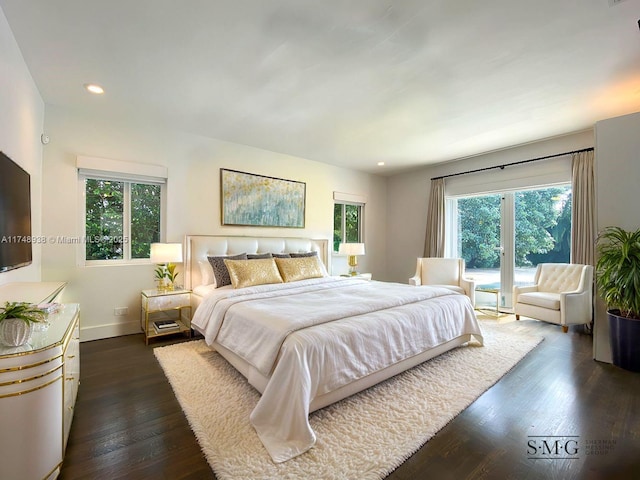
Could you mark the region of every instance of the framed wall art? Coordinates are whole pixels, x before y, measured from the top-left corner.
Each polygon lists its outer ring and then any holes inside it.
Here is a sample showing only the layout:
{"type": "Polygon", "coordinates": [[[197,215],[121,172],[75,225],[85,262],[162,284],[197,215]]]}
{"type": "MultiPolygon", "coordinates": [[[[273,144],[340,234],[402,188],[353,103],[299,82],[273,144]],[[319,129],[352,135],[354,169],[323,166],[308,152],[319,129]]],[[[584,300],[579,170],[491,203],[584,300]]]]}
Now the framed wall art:
{"type": "Polygon", "coordinates": [[[226,169],[220,169],[221,179],[221,225],[252,226],[304,228],[305,224],[305,217],[306,183],[302,182],[259,175],[226,169]]]}

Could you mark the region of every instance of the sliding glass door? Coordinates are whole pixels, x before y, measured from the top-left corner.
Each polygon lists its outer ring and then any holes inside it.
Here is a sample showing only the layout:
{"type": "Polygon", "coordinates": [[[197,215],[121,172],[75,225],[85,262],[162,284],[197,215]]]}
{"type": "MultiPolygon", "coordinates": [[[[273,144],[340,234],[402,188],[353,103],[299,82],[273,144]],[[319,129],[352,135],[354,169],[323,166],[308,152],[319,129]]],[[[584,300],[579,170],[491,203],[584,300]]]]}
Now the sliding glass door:
{"type": "Polygon", "coordinates": [[[465,258],[467,276],[475,279],[477,286],[476,302],[480,306],[507,309],[512,308],[512,291],[514,285],[532,284],[537,264],[545,262],[565,263],[570,261],[571,193],[570,185],[563,185],[536,189],[503,192],[484,195],[448,198],[448,256],[465,258]]]}

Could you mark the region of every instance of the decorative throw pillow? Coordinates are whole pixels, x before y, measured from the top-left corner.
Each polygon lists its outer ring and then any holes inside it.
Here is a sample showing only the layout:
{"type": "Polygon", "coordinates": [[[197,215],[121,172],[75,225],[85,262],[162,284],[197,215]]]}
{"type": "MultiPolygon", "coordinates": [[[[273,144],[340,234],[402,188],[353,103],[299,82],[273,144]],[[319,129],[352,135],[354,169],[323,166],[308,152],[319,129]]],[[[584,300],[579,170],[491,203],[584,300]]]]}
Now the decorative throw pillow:
{"type": "Polygon", "coordinates": [[[270,253],[265,253],[263,254],[247,254],[247,258],[248,260],[257,259],[265,259],[272,258],[272,254],[270,253]]]}
{"type": "Polygon", "coordinates": [[[291,258],[291,255],[288,253],[272,253],[272,256],[275,258],[291,258]]]}
{"type": "Polygon", "coordinates": [[[317,252],[313,251],[314,252],[309,252],[291,253],[290,256],[291,258],[295,258],[310,257],[317,256],[317,252]]]}
{"type": "Polygon", "coordinates": [[[317,255],[312,256],[301,257],[285,259],[287,258],[274,258],[281,276],[284,282],[292,282],[306,279],[323,277],[326,276],[325,272],[317,255]]]}
{"type": "Polygon", "coordinates": [[[238,255],[230,256],[209,256],[207,257],[211,265],[215,279],[216,284],[216,288],[222,287],[231,284],[231,282],[227,268],[224,262],[225,259],[234,260],[246,260],[247,258],[246,252],[238,255]]]}
{"type": "Polygon", "coordinates": [[[224,262],[227,267],[232,285],[234,289],[258,285],[279,283],[283,283],[281,276],[273,258],[265,259],[241,260],[233,260],[225,259],[224,262]]]}
{"type": "Polygon", "coordinates": [[[201,277],[201,281],[202,285],[208,285],[215,284],[215,278],[213,272],[212,267],[210,262],[205,260],[199,260],[198,263],[200,270],[201,277]]]}

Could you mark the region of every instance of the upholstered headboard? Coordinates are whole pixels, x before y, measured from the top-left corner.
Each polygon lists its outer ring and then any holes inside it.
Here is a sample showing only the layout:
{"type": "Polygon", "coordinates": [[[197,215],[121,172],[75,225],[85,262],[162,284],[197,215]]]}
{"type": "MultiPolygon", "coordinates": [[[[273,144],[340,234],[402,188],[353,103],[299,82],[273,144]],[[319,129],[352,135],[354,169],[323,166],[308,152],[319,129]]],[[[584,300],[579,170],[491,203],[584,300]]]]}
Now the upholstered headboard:
{"type": "Polygon", "coordinates": [[[207,261],[207,255],[232,255],[244,253],[252,254],[259,253],[291,253],[315,251],[329,271],[328,258],[328,239],[315,239],[280,237],[219,236],[205,235],[186,235],[185,240],[184,276],[186,289],[192,289],[202,284],[199,260],[207,261]]]}

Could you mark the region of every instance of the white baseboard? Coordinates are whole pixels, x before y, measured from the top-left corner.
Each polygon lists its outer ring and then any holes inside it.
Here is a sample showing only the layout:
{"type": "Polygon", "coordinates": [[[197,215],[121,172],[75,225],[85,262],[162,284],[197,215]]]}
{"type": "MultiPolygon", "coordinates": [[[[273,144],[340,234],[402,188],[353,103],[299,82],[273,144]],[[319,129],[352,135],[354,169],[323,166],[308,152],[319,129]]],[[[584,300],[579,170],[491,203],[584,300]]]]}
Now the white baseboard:
{"type": "Polygon", "coordinates": [[[82,342],[102,339],[133,334],[142,333],[139,320],[122,323],[117,323],[102,325],[87,327],[82,328],[82,321],[80,328],[80,341],[82,342]]]}

